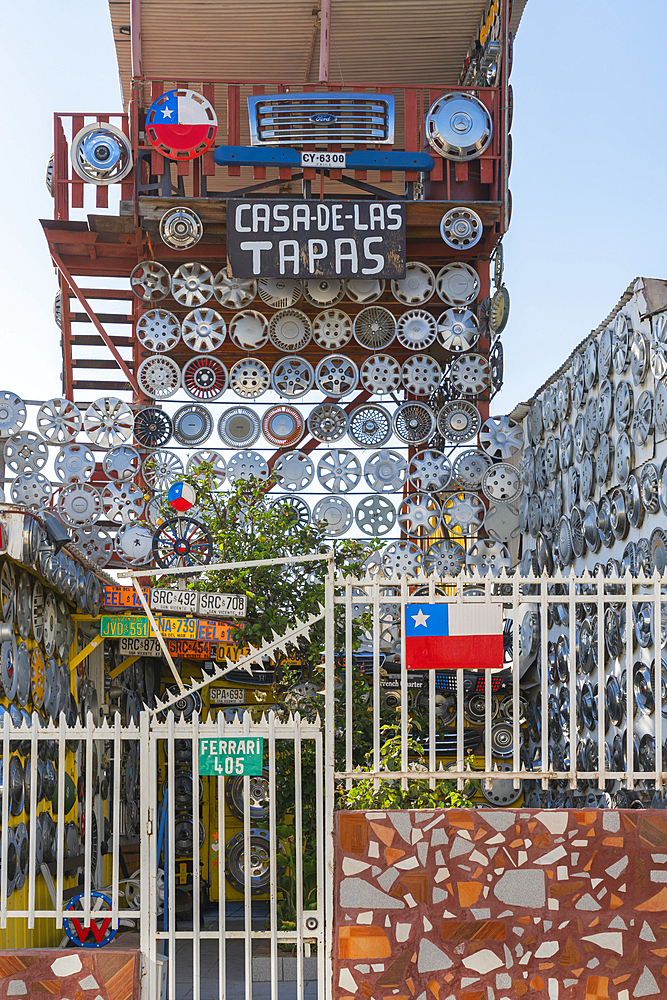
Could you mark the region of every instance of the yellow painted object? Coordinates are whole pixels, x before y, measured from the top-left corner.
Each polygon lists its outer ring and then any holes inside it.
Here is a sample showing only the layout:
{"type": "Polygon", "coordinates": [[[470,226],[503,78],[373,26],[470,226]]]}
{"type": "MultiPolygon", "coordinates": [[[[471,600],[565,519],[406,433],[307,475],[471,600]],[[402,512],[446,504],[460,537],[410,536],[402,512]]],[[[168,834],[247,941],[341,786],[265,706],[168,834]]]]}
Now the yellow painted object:
{"type": "MultiPolygon", "coordinates": [[[[7,900],[7,927],[0,931],[0,949],[9,949],[57,947],[65,936],[65,932],[56,928],[55,919],[36,919],[34,929],[29,929],[27,918],[12,918],[11,914],[13,910],[28,910],[29,881],[27,878],[22,890],[15,890],[7,900]]],[[[35,909],[51,909],[53,904],[43,877],[39,873],[35,885],[35,909]]],[[[24,821],[30,832],[30,818],[28,810],[24,808],[20,815],[9,815],[9,827],[15,829],[24,821]]],[[[75,754],[67,749],[65,763],[66,770],[76,784],[77,776],[75,754]]],[[[46,810],[55,820],[56,814],[49,801],[43,800],[38,805],[38,815],[46,810]]],[[[76,875],[64,877],[63,885],[65,890],[77,884],[76,875]]],[[[65,817],[65,823],[77,818],[77,800],[65,817]]],[[[30,652],[38,645],[33,638],[27,638],[26,643],[30,652]]],[[[24,767],[29,766],[30,757],[25,757],[16,751],[24,767]]],[[[6,709],[11,704],[4,694],[0,698],[0,702],[6,709]]],[[[70,673],[70,685],[73,680],[70,673]]]]}

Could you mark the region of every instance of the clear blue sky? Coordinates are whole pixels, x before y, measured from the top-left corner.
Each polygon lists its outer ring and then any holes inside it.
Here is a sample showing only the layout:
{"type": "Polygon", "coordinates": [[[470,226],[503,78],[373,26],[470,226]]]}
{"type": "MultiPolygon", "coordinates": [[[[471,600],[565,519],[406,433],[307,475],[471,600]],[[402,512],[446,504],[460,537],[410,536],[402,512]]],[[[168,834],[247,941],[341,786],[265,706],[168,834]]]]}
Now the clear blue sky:
{"type": "MultiPolygon", "coordinates": [[[[493,412],[507,411],[541,384],[585,335],[605,317],[635,275],[667,276],[665,248],[667,142],[665,135],[663,42],[667,27],[666,0],[529,0],[516,41],[512,80],[515,96],[512,225],[506,239],[506,281],[512,297],[511,318],[504,334],[506,384],[493,412]]],[[[44,185],[44,170],[52,147],[53,111],[120,111],[120,94],[106,0],[72,0],[59,4],[42,2],[8,6],[3,15],[2,85],[8,98],[3,104],[3,132],[8,148],[1,162],[3,238],[0,242],[3,319],[1,388],[12,389],[26,398],[46,398],[60,393],[59,332],[52,319],[52,301],[57,287],[38,219],[52,215],[52,203],[44,185]]]]}

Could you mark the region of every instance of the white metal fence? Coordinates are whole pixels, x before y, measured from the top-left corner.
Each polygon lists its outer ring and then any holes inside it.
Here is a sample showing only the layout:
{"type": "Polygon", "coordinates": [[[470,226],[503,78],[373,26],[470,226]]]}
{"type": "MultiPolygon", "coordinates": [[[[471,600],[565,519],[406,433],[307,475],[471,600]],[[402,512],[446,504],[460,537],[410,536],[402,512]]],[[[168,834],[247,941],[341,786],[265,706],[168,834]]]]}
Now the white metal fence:
{"type": "Polygon", "coordinates": [[[493,783],[511,784],[537,805],[533,791],[567,787],[573,791],[662,790],[667,770],[667,747],[662,764],[663,722],[667,709],[667,589],[661,577],[603,576],[530,576],[511,575],[439,579],[433,576],[349,579],[334,583],[339,642],[337,653],[344,666],[345,754],[334,775],[348,787],[367,777],[386,782],[413,777],[407,738],[415,736],[423,751],[422,777],[435,782],[455,779],[459,790],[464,790],[473,778],[492,794],[493,783]],[[503,605],[505,662],[499,671],[448,671],[443,667],[416,672],[406,670],[404,630],[406,603],[416,604],[424,603],[489,602],[503,605]],[[396,725],[401,741],[401,771],[389,770],[379,765],[385,725],[396,725]],[[369,764],[362,762],[353,739],[360,713],[373,717],[369,764]],[[361,700],[353,695],[354,677],[363,669],[368,679],[368,697],[361,700]]]}
{"type": "MultiPolygon", "coordinates": [[[[161,995],[162,955],[166,955],[166,994],[171,1000],[188,995],[195,999],[228,996],[227,944],[232,941],[243,941],[244,991],[248,1000],[253,996],[252,945],[265,940],[269,942],[266,982],[260,990],[262,997],[278,1000],[280,946],[295,945],[294,978],[297,999],[304,996],[307,957],[311,979],[318,982],[318,995],[324,996],[325,971],[323,794],[324,774],[320,721],[303,722],[298,715],[280,721],[273,711],[254,723],[246,712],[240,722],[233,709],[231,722],[222,710],[215,721],[178,721],[171,711],[164,722],[143,711],[138,726],[121,727],[119,714],[114,723],[94,727],[91,713],[86,726],[42,725],[35,715],[32,727],[14,728],[7,712],[0,733],[3,778],[2,827],[7,832],[12,811],[11,761],[20,753],[31,770],[30,788],[36,789],[40,749],[56,746],[59,777],[75,767],[69,754],[75,753],[83,784],[83,841],[81,854],[70,859],[66,843],[65,782],[59,778],[53,842],[54,862],[47,864],[36,835],[29,836],[27,875],[29,907],[16,909],[7,888],[14,885],[17,858],[13,835],[0,838],[0,929],[12,920],[27,919],[30,930],[40,918],[52,918],[59,929],[74,917],[84,927],[109,920],[109,932],[133,922],[140,931],[142,959],[142,996],[155,1000],[161,995]],[[242,883],[242,917],[235,928],[228,927],[227,832],[225,774],[204,777],[217,811],[218,903],[204,912],[199,854],[212,853],[211,828],[205,830],[200,818],[201,790],[198,747],[200,739],[244,740],[264,738],[264,774],[255,779],[245,775],[238,790],[244,813],[235,864],[242,883]],[[139,761],[139,878],[123,878],[120,866],[124,827],[121,804],[127,797],[128,767],[134,767],[139,761]],[[104,829],[104,808],[94,822],[93,811],[100,806],[93,759],[109,752],[114,765],[106,806],[111,842],[109,885],[105,881],[98,829],[104,829]],[[191,920],[176,926],[177,868],[187,854],[177,836],[179,825],[192,824],[191,920]],[[191,796],[178,796],[179,754],[187,743],[190,748],[191,796]],[[279,927],[279,904],[289,896],[298,916],[293,930],[279,927]],[[36,886],[43,876],[51,890],[51,905],[35,907],[36,886]],[[261,927],[253,913],[253,901],[260,889],[268,911],[261,927]],[[203,958],[218,965],[214,985],[210,975],[202,993],[203,958]],[[315,859],[314,885],[304,877],[304,854],[315,859]],[[291,851],[277,832],[279,825],[290,825],[291,851]],[[282,784],[283,816],[276,815],[277,789],[282,784]],[[68,909],[68,899],[83,894],[76,910],[68,909]],[[312,792],[304,803],[303,787],[306,780],[312,792]],[[263,785],[261,792],[251,792],[251,781],[263,785]],[[282,774],[276,771],[277,754],[282,758],[282,774]],[[124,747],[135,751],[130,765],[124,747]],[[83,875],[73,887],[69,876],[83,875]],[[310,817],[309,829],[304,829],[304,814],[310,817]],[[287,868],[290,886],[284,887],[287,868]]],[[[37,816],[50,813],[35,793],[31,797],[29,831],[42,830],[37,816]]]]}
{"type": "MultiPolygon", "coordinates": [[[[63,920],[81,916],[83,925],[90,925],[91,914],[99,908],[100,897],[92,894],[104,889],[111,903],[104,915],[111,918],[111,929],[118,930],[120,916],[137,917],[136,909],[129,913],[123,902],[119,869],[121,832],[124,828],[121,809],[124,752],[129,745],[137,748],[141,733],[135,726],[122,727],[118,715],[113,725],[94,726],[92,714],[88,713],[87,724],[68,727],[62,714],[60,725],[44,723],[35,712],[31,725],[13,726],[9,712],[5,712],[0,730],[2,788],[0,858],[0,928],[4,930],[11,919],[26,919],[29,931],[40,918],[53,918],[58,929],[63,928],[63,920]],[[99,796],[99,776],[96,763],[105,751],[109,753],[113,774],[107,798],[108,821],[116,835],[112,836],[110,885],[105,887],[100,831],[103,827],[104,809],[99,796]],[[81,783],[78,790],[83,805],[75,847],[65,841],[69,824],[65,817],[65,775],[70,769],[81,783]],[[45,759],[53,759],[57,766],[57,805],[48,810],[48,802],[40,801],[38,773],[45,759]],[[29,790],[28,848],[25,856],[17,841],[14,815],[21,813],[25,794],[29,790]],[[49,890],[50,906],[36,906],[37,879],[44,875],[49,890]],[[9,897],[19,883],[27,886],[28,907],[15,907],[9,897]],[[75,892],[83,894],[80,914],[68,908],[68,901],[75,892]],[[75,886],[65,886],[80,870],[83,879],[75,886]],[[44,817],[50,820],[50,828],[40,822],[44,817]],[[25,773],[27,779],[22,787],[19,777],[25,773]],[[20,761],[20,769],[13,766],[20,761]]],[[[145,713],[144,728],[149,723],[145,713]]]]}
{"type": "Polygon", "coordinates": [[[283,945],[295,944],[294,989],[297,1000],[304,998],[309,950],[317,955],[317,996],[331,998],[334,852],[333,823],[336,794],[368,778],[377,785],[416,778],[414,767],[431,789],[446,779],[484,804],[554,805],[557,795],[574,805],[591,795],[599,805],[647,805],[661,796],[667,774],[663,749],[663,722],[667,709],[667,587],[661,577],[497,577],[336,579],[331,566],[326,589],[323,731],[313,703],[309,717],[268,714],[259,721],[222,710],[214,721],[141,713],[138,727],[112,724],[60,725],[13,727],[9,712],[1,720],[2,834],[0,846],[0,929],[12,920],[52,918],[59,929],[72,913],[67,907],[73,893],[81,894],[79,919],[84,926],[99,917],[101,889],[109,899],[102,905],[112,931],[132,918],[139,927],[144,966],[143,996],[158,1000],[163,953],[167,955],[167,996],[173,1000],[192,991],[193,1000],[230,996],[230,976],[247,997],[277,998],[283,945]],[[505,623],[505,662],[499,671],[406,671],[404,628],[406,603],[493,602],[502,606],[505,623]],[[67,768],[82,777],[78,790],[84,823],[78,858],[68,848],[64,781],[58,781],[51,865],[44,862],[37,833],[44,807],[30,795],[26,906],[17,909],[8,889],[17,866],[11,761],[18,753],[29,770],[31,789],[37,789],[38,763],[46,748],[61,777],[67,768]],[[242,777],[242,813],[237,865],[239,911],[232,927],[228,910],[226,776],[199,777],[198,739],[260,737],[265,740],[263,813],[258,820],[249,777],[242,777]],[[175,920],[179,826],[185,818],[192,828],[191,924],[175,920]],[[122,802],[131,784],[139,801],[136,834],[141,860],[138,882],[122,876],[121,838],[128,826],[122,802]],[[205,909],[202,889],[213,885],[200,874],[198,843],[202,790],[211,805],[202,856],[212,856],[212,825],[217,825],[216,901],[205,909]],[[284,838],[291,840],[291,893],[296,917],[294,929],[280,926],[286,867],[284,838]],[[177,802],[177,788],[184,771],[176,749],[190,743],[191,795],[177,802]],[[391,771],[381,760],[389,725],[399,736],[400,767],[391,771]],[[268,980],[261,986],[253,981],[253,949],[268,941],[268,980]],[[254,902],[260,873],[266,890],[265,924],[259,925],[254,902]],[[111,762],[108,794],[103,804],[98,785],[102,757],[111,762]],[[51,905],[35,905],[44,895],[39,879],[53,873],[51,905]],[[109,854],[102,858],[101,843],[105,819],[109,825],[109,854]],[[234,968],[228,964],[228,947],[242,948],[234,968]],[[316,860],[314,881],[307,869],[307,853],[316,860]],[[263,850],[256,850],[253,831],[260,828],[263,850]],[[277,829],[289,823],[289,839],[277,829]],[[82,872],[76,887],[69,875],[82,872]],[[293,784],[285,793],[285,774],[293,784]]]}

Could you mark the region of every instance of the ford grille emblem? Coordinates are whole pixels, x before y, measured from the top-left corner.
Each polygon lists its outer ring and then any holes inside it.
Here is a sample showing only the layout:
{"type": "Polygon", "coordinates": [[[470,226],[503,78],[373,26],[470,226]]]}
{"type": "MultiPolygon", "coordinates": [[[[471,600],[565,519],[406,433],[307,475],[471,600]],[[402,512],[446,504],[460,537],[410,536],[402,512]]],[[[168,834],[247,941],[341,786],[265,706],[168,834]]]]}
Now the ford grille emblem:
{"type": "Polygon", "coordinates": [[[316,123],[332,123],[337,120],[336,116],[328,113],[320,113],[314,115],[310,117],[310,121],[316,123]]]}

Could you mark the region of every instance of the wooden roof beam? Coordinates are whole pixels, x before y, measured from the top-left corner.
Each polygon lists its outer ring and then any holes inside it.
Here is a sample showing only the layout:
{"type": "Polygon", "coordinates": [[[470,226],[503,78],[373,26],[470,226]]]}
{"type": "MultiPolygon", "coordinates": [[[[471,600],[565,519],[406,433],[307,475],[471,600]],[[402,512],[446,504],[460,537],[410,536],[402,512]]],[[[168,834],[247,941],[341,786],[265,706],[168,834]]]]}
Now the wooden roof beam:
{"type": "Polygon", "coordinates": [[[329,79],[330,32],[331,24],[331,0],[321,0],[320,23],[320,47],[319,70],[319,83],[328,83],[329,79]]]}
{"type": "Polygon", "coordinates": [[[130,31],[131,53],[131,70],[133,78],[143,77],[142,60],[141,29],[141,0],[130,0],[130,31]]]}

